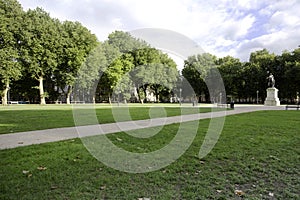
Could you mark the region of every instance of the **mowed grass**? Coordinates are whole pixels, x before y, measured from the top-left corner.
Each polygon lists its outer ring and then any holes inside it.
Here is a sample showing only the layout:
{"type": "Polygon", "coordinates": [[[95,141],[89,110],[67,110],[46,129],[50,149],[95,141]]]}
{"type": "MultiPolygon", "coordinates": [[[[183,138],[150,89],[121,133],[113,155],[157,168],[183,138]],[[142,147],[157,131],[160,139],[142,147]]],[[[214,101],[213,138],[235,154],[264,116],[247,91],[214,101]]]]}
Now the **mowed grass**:
{"type": "MultiPolygon", "coordinates": [[[[33,105],[14,105],[0,108],[0,134],[12,133],[25,131],[49,129],[53,128],[70,127],[74,126],[74,121],[72,109],[72,106],[62,105],[49,105],[45,106],[33,105]]],[[[100,124],[116,122],[114,114],[117,113],[118,121],[145,119],[156,117],[176,116],[181,114],[182,109],[184,109],[184,114],[193,114],[201,112],[210,112],[212,108],[202,108],[194,107],[180,108],[179,106],[175,107],[161,107],[161,105],[150,104],[143,106],[137,106],[133,104],[128,107],[126,106],[119,106],[121,107],[106,105],[96,105],[95,108],[96,116],[100,124]],[[127,114],[129,109],[130,118],[126,117],[127,114]],[[149,113],[153,113],[153,117],[149,115],[149,113]]],[[[74,107],[77,111],[81,109],[84,115],[86,109],[93,109],[91,106],[85,105],[78,107],[74,107]]]]}
{"type": "MultiPolygon", "coordinates": [[[[260,111],[252,113],[228,116],[222,133],[214,149],[203,159],[198,159],[198,154],[209,124],[209,120],[201,120],[197,135],[193,143],[183,156],[170,165],[160,170],[142,174],[133,174],[117,171],[105,166],[90,155],[79,139],[45,144],[0,151],[1,164],[0,171],[0,199],[137,199],[141,198],[160,199],[299,199],[300,193],[300,176],[299,172],[300,160],[300,111],[260,111]],[[242,195],[235,194],[235,190],[240,190],[242,195]]],[[[150,138],[143,139],[134,138],[124,133],[119,133],[108,135],[113,143],[125,149],[137,152],[147,152],[157,150],[169,142],[177,132],[178,124],[164,126],[161,132],[150,138]]],[[[193,128],[187,122],[187,131],[193,128]]]]}

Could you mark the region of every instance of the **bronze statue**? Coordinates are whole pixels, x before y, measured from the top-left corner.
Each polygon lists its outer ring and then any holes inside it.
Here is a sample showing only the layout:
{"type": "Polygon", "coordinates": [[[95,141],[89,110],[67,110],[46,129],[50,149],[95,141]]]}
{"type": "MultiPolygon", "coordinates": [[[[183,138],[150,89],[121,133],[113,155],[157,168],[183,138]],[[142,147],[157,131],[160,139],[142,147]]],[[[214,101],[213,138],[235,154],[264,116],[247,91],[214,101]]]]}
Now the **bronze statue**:
{"type": "Polygon", "coordinates": [[[270,87],[274,88],[275,86],[275,81],[274,77],[272,73],[269,73],[271,74],[267,77],[268,83],[268,87],[270,87]]]}

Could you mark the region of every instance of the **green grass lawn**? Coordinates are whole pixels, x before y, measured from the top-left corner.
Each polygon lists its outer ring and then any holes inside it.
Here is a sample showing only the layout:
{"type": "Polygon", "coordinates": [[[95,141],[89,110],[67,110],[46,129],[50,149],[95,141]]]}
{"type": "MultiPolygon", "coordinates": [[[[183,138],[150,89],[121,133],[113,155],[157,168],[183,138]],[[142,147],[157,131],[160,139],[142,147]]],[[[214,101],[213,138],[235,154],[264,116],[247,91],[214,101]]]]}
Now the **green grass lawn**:
{"type": "MultiPolygon", "coordinates": [[[[228,116],[221,136],[215,147],[208,156],[200,160],[197,156],[210,120],[201,120],[197,135],[193,143],[183,156],[169,166],[158,171],[142,174],[131,174],[114,170],[105,166],[90,155],[79,139],[24,147],[0,151],[1,164],[0,171],[0,199],[138,199],[144,197],[154,199],[299,199],[300,177],[299,169],[300,163],[300,111],[260,111],[252,113],[228,116]],[[245,193],[240,197],[235,194],[235,190],[240,190],[245,193]]],[[[177,131],[178,124],[164,126],[161,132],[151,138],[143,139],[134,138],[123,133],[112,134],[108,136],[116,145],[135,152],[149,152],[160,148],[171,140],[177,131]]]]}
{"type": "MultiPolygon", "coordinates": [[[[49,105],[45,106],[33,105],[14,105],[0,108],[0,134],[12,133],[17,132],[36,130],[40,130],[54,128],[66,127],[70,127],[74,126],[74,122],[72,110],[72,106],[62,105],[49,105]]],[[[149,109],[157,109],[153,112],[158,116],[155,117],[175,116],[181,114],[181,109],[179,106],[175,107],[155,107],[154,108],[155,104],[147,104],[144,106],[138,106],[141,104],[133,104],[129,106],[130,115],[132,120],[143,119],[149,119],[149,109]],[[158,111],[165,109],[165,113],[158,111]]],[[[96,113],[99,123],[111,123],[115,121],[112,111],[112,107],[107,105],[96,105],[95,107],[96,113]]],[[[184,109],[185,114],[192,114],[200,112],[210,112],[212,108],[206,108],[188,107],[184,109]]],[[[113,109],[117,110],[122,111],[124,110],[123,114],[125,115],[127,107],[121,107],[113,107],[113,109]]],[[[117,112],[121,115],[122,115],[122,112],[117,112]]],[[[157,106],[162,106],[158,104],[157,106]]],[[[121,118],[123,116],[118,116],[121,118]]]]}

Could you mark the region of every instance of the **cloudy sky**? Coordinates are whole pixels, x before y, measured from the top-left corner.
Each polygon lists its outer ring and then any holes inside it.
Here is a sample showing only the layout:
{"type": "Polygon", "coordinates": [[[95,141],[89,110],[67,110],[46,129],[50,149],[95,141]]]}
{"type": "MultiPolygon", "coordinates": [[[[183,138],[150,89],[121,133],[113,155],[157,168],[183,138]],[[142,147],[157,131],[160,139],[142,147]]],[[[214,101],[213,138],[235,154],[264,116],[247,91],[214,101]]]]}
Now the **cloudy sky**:
{"type": "Polygon", "coordinates": [[[102,41],[106,39],[108,34],[116,30],[130,31],[143,28],[159,28],[171,30],[177,32],[186,36],[194,41],[206,51],[220,57],[230,55],[239,58],[243,61],[247,61],[251,52],[265,48],[277,54],[281,54],[283,50],[292,50],[296,48],[300,45],[300,0],[19,0],[24,9],[40,7],[44,8],[53,17],[63,20],[79,21],[85,26],[98,36],[98,40],[102,41]]]}

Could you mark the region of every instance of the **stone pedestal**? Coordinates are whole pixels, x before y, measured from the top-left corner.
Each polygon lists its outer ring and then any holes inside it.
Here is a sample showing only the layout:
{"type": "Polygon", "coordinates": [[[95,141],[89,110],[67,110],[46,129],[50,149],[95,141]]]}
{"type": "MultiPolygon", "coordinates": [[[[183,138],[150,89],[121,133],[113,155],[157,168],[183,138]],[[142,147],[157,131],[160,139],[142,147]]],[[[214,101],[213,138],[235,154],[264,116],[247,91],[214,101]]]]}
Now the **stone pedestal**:
{"type": "Polygon", "coordinates": [[[278,89],[274,87],[272,88],[268,88],[267,91],[267,97],[264,103],[265,106],[279,106],[280,104],[280,102],[278,96],[278,89]]]}

